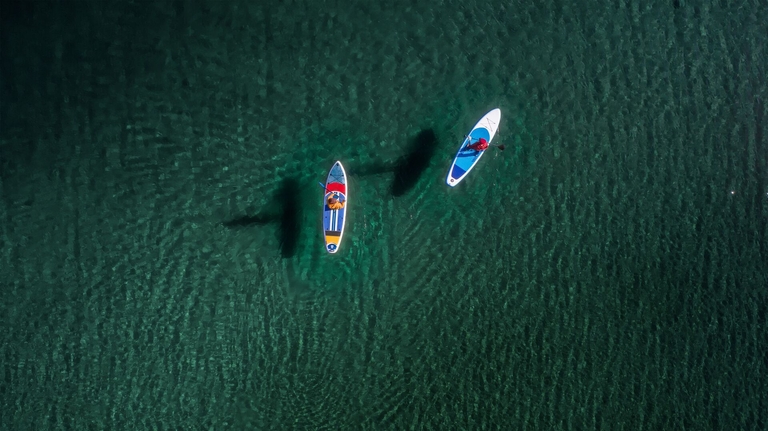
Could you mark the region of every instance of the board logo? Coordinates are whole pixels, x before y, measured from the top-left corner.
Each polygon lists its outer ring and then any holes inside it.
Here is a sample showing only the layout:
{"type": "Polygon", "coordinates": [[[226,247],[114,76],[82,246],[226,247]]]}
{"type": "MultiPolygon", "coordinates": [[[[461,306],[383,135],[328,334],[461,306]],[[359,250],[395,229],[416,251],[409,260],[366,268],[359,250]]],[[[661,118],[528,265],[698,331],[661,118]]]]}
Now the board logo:
{"type": "Polygon", "coordinates": [[[337,249],[337,245],[335,244],[328,244],[327,247],[328,251],[333,252],[337,249]]]}

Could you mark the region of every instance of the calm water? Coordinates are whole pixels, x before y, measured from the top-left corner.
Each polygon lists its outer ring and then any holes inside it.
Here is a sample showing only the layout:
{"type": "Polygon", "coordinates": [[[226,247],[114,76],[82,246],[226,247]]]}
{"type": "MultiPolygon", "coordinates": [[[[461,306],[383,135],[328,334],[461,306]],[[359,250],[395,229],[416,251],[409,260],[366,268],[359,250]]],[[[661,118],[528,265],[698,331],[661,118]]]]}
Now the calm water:
{"type": "Polygon", "coordinates": [[[768,428],[768,275],[768,5],[764,0],[722,1],[319,1],[5,2],[1,8],[0,91],[0,369],[0,428],[19,430],[267,430],[278,429],[593,430],[759,430],[768,428]],[[340,254],[326,255],[320,230],[323,181],[335,159],[343,161],[350,177],[350,215],[340,254]],[[484,113],[497,106],[503,110],[498,149],[489,151],[468,178],[454,190],[443,182],[462,137],[484,113]]]}

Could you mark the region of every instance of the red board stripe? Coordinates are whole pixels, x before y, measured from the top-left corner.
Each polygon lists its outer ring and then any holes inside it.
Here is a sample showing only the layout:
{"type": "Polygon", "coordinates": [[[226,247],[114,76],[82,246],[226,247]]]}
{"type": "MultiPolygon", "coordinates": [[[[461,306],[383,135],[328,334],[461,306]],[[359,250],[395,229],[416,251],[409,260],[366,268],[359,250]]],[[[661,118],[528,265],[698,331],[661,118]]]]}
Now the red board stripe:
{"type": "Polygon", "coordinates": [[[326,187],[327,191],[334,192],[339,192],[343,194],[346,194],[346,185],[341,183],[335,182],[331,182],[326,185],[326,187]]]}

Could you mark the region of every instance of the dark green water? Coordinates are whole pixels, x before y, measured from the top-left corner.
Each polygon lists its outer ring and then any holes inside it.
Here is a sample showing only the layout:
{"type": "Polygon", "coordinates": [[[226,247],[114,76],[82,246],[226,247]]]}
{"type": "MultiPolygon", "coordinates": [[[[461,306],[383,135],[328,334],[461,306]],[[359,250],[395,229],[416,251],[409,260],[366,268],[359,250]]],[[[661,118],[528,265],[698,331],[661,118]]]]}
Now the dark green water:
{"type": "Polygon", "coordinates": [[[258,2],[4,2],[1,7],[0,132],[0,428],[12,430],[271,430],[275,429],[592,430],[759,430],[768,428],[768,131],[768,4],[764,1],[355,1],[272,1],[258,2]],[[322,191],[317,185],[338,158],[350,175],[350,218],[340,254],[326,255],[320,230],[322,191]],[[456,190],[443,184],[451,159],[464,134],[488,109],[501,107],[500,150],[491,151],[456,190]]]}

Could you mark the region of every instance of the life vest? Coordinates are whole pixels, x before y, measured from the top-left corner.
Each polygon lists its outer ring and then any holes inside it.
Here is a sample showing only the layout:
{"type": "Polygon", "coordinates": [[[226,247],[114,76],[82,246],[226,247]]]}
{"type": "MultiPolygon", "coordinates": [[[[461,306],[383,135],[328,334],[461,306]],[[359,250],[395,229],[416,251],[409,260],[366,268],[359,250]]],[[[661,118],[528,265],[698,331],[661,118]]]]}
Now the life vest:
{"type": "Polygon", "coordinates": [[[330,202],[330,198],[328,202],[327,200],[327,205],[330,210],[338,210],[344,207],[344,203],[340,201],[333,202],[330,202]]]}

